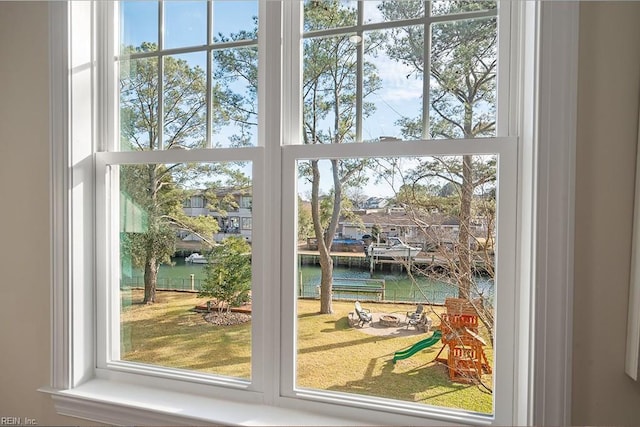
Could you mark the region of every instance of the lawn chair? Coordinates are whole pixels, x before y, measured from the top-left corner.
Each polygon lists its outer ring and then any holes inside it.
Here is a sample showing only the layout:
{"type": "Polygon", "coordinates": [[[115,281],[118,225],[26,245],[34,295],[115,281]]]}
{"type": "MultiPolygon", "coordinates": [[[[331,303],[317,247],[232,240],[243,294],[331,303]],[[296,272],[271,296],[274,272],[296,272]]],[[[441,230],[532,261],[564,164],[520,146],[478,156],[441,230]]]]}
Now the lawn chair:
{"type": "Polygon", "coordinates": [[[416,329],[420,329],[424,332],[429,332],[431,329],[433,325],[432,319],[428,316],[426,312],[423,312],[420,319],[419,320],[416,324],[416,329]]]}
{"type": "Polygon", "coordinates": [[[413,326],[417,328],[421,318],[424,308],[422,304],[418,304],[417,307],[416,311],[412,312],[408,312],[407,311],[405,320],[407,323],[407,330],[409,326],[413,326]]]}
{"type": "Polygon", "coordinates": [[[355,305],[355,311],[359,319],[358,324],[361,328],[362,327],[367,323],[371,323],[372,321],[372,315],[370,314],[370,310],[362,308],[360,302],[356,300],[355,305]]]}

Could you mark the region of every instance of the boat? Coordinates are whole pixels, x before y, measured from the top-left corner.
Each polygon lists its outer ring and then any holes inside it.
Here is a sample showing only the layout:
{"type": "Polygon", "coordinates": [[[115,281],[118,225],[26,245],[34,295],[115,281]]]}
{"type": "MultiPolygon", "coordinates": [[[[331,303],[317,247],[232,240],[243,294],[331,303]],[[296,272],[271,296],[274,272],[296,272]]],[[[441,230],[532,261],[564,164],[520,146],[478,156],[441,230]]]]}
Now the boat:
{"type": "Polygon", "coordinates": [[[384,243],[374,243],[370,244],[367,250],[367,255],[380,258],[415,258],[422,249],[423,248],[408,245],[398,238],[394,237],[389,239],[384,243]]]}
{"type": "Polygon", "coordinates": [[[204,256],[196,252],[191,254],[185,258],[185,262],[187,263],[196,264],[206,264],[208,263],[208,259],[204,256]]]}

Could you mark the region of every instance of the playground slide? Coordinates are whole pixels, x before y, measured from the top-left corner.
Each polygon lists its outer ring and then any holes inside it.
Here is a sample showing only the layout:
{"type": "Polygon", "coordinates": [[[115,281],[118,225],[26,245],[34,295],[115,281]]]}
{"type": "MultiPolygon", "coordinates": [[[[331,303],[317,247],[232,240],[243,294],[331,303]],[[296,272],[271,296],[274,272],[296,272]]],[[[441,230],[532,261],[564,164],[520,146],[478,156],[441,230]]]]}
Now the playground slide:
{"type": "Polygon", "coordinates": [[[424,349],[432,346],[440,340],[442,336],[442,332],[439,330],[435,330],[432,336],[418,342],[407,349],[395,352],[393,359],[393,363],[395,364],[397,360],[405,359],[410,357],[420,351],[424,349]]]}

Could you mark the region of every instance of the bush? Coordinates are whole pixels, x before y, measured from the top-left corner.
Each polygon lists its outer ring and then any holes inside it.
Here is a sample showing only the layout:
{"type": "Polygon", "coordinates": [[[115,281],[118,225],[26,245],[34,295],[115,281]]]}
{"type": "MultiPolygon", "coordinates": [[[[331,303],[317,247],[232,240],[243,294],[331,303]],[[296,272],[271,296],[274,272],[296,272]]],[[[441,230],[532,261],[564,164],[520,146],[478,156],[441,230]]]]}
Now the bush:
{"type": "Polygon", "coordinates": [[[228,312],[232,306],[239,306],[249,301],[249,293],[251,289],[251,256],[249,244],[242,237],[229,237],[213,249],[209,255],[209,261],[205,269],[206,277],[199,295],[212,297],[217,300],[219,310],[222,311],[225,306],[228,312]]]}

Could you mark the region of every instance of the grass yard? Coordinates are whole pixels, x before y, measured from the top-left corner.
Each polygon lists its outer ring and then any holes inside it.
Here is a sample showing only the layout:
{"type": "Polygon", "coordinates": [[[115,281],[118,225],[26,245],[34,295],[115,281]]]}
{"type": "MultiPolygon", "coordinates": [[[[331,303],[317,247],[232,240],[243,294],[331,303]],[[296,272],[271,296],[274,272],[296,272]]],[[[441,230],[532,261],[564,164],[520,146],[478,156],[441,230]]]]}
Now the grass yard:
{"type": "Polygon", "coordinates": [[[149,305],[139,304],[143,295],[142,290],[122,291],[123,309],[121,320],[122,359],[124,360],[198,371],[246,379],[250,379],[251,368],[250,323],[227,327],[217,327],[205,321],[202,314],[191,310],[204,301],[194,293],[178,292],[157,292],[157,304],[149,305]]]}
{"type": "MultiPolygon", "coordinates": [[[[483,413],[492,413],[492,395],[478,385],[450,383],[446,367],[432,361],[443,345],[439,343],[395,364],[391,362],[394,352],[407,347],[431,335],[422,333],[393,336],[371,335],[349,324],[348,314],[353,308],[353,302],[334,301],[334,315],[318,315],[319,300],[298,300],[297,354],[297,387],[370,395],[438,406],[458,408],[483,413]]],[[[158,303],[148,306],[135,303],[142,300],[142,291],[123,291],[122,336],[123,360],[194,370],[241,378],[250,379],[250,323],[234,326],[219,327],[205,321],[202,314],[191,311],[193,307],[203,301],[194,294],[174,292],[158,292],[158,303]]],[[[364,307],[376,312],[404,314],[416,307],[409,305],[363,303],[364,307]]],[[[491,387],[491,375],[484,375],[483,383],[491,387]]],[[[492,350],[486,347],[487,357],[492,361],[492,350]]],[[[446,356],[446,349],[441,356],[446,356]]]]}

